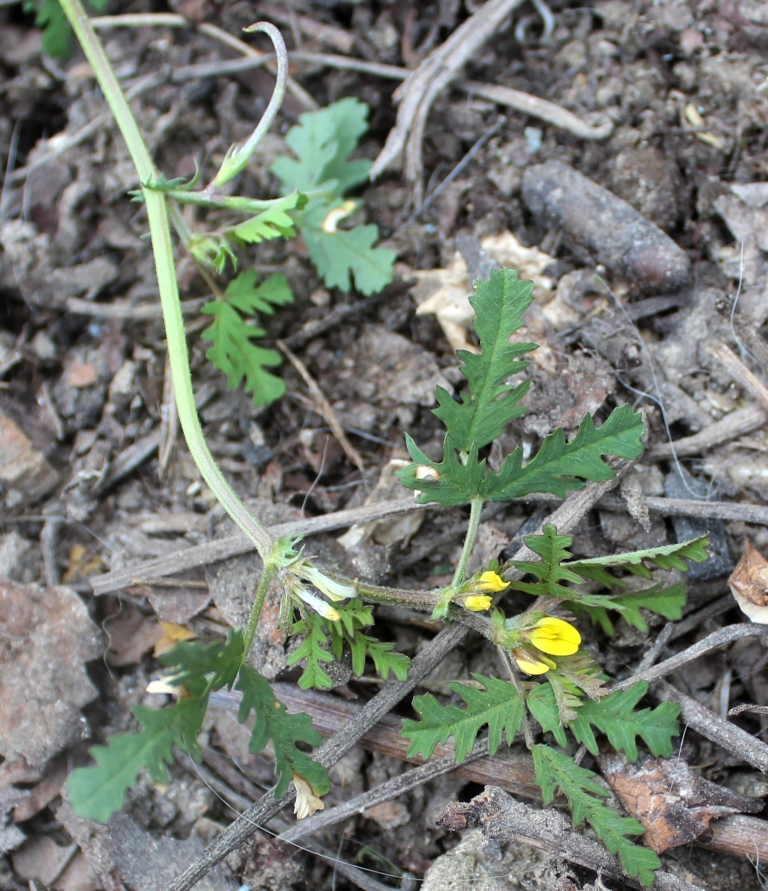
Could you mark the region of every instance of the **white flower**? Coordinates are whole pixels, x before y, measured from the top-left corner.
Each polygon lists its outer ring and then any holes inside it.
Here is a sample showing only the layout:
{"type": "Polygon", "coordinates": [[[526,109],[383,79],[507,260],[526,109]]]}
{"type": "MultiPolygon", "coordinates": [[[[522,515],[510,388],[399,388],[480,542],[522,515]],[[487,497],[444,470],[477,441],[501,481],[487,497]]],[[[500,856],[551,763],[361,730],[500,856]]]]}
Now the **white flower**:
{"type": "Polygon", "coordinates": [[[354,598],[357,593],[354,585],[343,583],[328,576],[323,573],[316,568],[310,565],[305,567],[301,574],[304,579],[308,581],[319,590],[333,601],[340,601],[346,599],[354,598]]]}
{"type": "Polygon", "coordinates": [[[324,600],[314,594],[307,588],[303,585],[297,583],[293,588],[294,593],[304,602],[325,619],[336,622],[340,620],[340,615],[333,607],[324,600]]]}
{"type": "Polygon", "coordinates": [[[324,809],[324,804],[320,798],[316,796],[309,783],[303,778],[297,774],[293,774],[293,782],[296,792],[296,798],[294,806],[294,812],[298,820],[300,820],[312,815],[317,811],[324,809]]]}

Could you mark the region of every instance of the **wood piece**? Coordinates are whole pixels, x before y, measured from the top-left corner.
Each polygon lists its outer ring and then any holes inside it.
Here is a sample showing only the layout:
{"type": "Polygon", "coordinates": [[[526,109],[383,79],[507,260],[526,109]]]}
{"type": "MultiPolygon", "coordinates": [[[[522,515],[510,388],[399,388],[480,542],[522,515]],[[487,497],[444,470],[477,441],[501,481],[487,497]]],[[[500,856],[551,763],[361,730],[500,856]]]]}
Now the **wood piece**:
{"type": "Polygon", "coordinates": [[[760,637],[764,643],[768,643],[768,626],[753,624],[736,624],[719,629],[676,655],[662,662],[641,671],[622,681],[611,686],[611,690],[623,690],[633,685],[636,681],[643,680],[652,681],[666,676],[698,658],[736,641],[748,637],[760,637]]]}
{"type": "Polygon", "coordinates": [[[658,681],[652,685],[652,691],[660,700],[678,702],[681,706],[681,719],[683,723],[703,736],[764,773],[768,773],[768,745],[735,725],[725,720],[690,697],[682,693],[666,681],[658,681]]]}
{"type": "MultiPolygon", "coordinates": [[[[640,883],[627,875],[616,858],[607,853],[601,844],[576,832],[563,815],[552,809],[538,811],[514,799],[498,787],[488,786],[483,792],[467,803],[456,803],[449,806],[438,820],[438,824],[452,831],[478,826],[487,840],[494,843],[509,842],[529,845],[540,850],[548,851],[575,864],[591,870],[603,878],[621,882],[632,888],[641,889],[640,883]]],[[[701,887],[677,877],[661,868],[656,874],[653,886],[654,891],[704,891],[701,887]]]]}
{"type": "Polygon", "coordinates": [[[280,350],[289,360],[304,381],[315,401],[315,411],[325,420],[345,454],[364,476],[365,468],[362,459],[357,451],[351,444],[335,412],[317,383],[312,377],[303,362],[298,358],[284,341],[278,340],[276,344],[280,350]]]}
{"type": "Polygon", "coordinates": [[[691,264],[687,254],[664,232],[644,217],[628,203],[563,162],[549,161],[526,168],[523,178],[523,198],[534,216],[542,223],[563,232],[567,239],[585,248],[612,271],[630,280],[643,290],[654,293],[676,290],[687,282],[690,276],[691,264]]]}
{"type": "MultiPolygon", "coordinates": [[[[428,115],[434,101],[450,82],[456,78],[460,69],[489,38],[498,34],[512,10],[521,4],[523,0],[489,0],[456,29],[448,39],[431,53],[395,92],[394,99],[400,103],[396,123],[388,135],[385,145],[370,170],[371,179],[375,179],[400,156],[405,146],[405,175],[409,181],[420,184],[422,169],[421,147],[428,115]]],[[[416,200],[420,204],[420,194],[416,200]]]]}
{"type": "Polygon", "coordinates": [[[671,458],[675,453],[678,458],[700,454],[716,446],[761,428],[768,419],[768,414],[758,405],[732,411],[720,420],[712,423],[698,433],[672,442],[659,443],[650,449],[649,456],[655,459],[671,458]]]}
{"type": "Polygon", "coordinates": [[[768,388],[749,369],[739,357],[726,345],[722,343],[717,343],[709,347],[709,352],[722,366],[728,373],[734,381],[747,390],[758,400],[762,409],[768,413],[768,388]]]}

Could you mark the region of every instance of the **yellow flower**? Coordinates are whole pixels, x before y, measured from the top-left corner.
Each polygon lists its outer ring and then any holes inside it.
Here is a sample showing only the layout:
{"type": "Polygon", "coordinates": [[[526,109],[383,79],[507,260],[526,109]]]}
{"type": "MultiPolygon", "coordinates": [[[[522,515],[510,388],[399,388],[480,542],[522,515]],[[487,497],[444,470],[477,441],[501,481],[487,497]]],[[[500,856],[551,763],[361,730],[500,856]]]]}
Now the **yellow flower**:
{"type": "Polygon", "coordinates": [[[505,581],[495,572],[490,570],[481,574],[473,585],[473,589],[477,591],[494,593],[499,592],[508,587],[510,583],[505,581]]]}
{"type": "Polygon", "coordinates": [[[525,673],[531,675],[541,675],[556,667],[555,663],[545,656],[535,655],[521,649],[515,649],[512,654],[515,661],[519,669],[525,673]]]}
{"type": "Polygon", "coordinates": [[[581,636],[577,629],[567,621],[554,617],[546,617],[539,620],[528,634],[529,640],[537,649],[546,654],[558,656],[566,656],[576,653],[581,643],[581,636]]]}
{"type": "Polygon", "coordinates": [[[478,612],[488,610],[492,603],[492,599],[490,595],[484,594],[473,594],[465,597],[463,603],[468,610],[478,612]]]}

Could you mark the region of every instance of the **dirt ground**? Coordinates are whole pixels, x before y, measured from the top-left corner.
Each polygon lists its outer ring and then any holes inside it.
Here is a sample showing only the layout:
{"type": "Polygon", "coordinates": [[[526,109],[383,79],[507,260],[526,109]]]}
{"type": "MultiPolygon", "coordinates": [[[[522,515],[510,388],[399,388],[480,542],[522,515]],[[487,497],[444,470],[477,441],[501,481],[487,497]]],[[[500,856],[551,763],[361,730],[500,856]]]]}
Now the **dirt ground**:
{"type": "MultiPolygon", "coordinates": [[[[595,556],[712,534],[712,559],[691,571],[689,600],[678,626],[653,625],[647,636],[624,626],[612,640],[592,631],[594,652],[613,678],[686,652],[709,635],[745,623],[727,581],[748,545],[768,554],[768,344],[768,7],[758,0],[557,0],[549,5],[517,3],[472,51],[431,105],[423,136],[388,162],[363,190],[360,219],[378,225],[383,243],[397,252],[394,282],[372,298],[323,287],[300,240],[259,244],[245,258],[259,272],[285,271],[297,301],[266,320],[268,342],[285,341],[317,385],[329,408],[288,360],[281,367],[288,394],[269,408],[257,408],[206,361],[200,305],[210,292],[180,250],[178,264],[198,409],[213,453],[233,485],[269,526],[407,498],[391,475],[408,431],[429,455],[441,452],[433,389],[459,383],[454,346],[470,336],[453,312],[475,279],[500,262],[537,281],[525,336],[536,342],[527,414],[512,423],[500,447],[535,446],[558,424],[572,434],[582,417],[627,402],[644,407],[648,450],[612,493],[586,507],[572,531],[578,555],[595,556]],[[328,426],[329,410],[342,425],[363,469],[355,465],[328,426]]],[[[166,701],[145,689],[159,667],[152,653],[167,621],[212,638],[247,619],[258,561],[231,543],[233,528],[200,479],[177,427],[144,212],[126,193],[137,186],[135,171],[82,55],[55,61],[41,54],[39,33],[19,4],[0,5],[0,163],[5,174],[0,203],[0,673],[0,889],[162,889],[272,783],[271,759],[247,752],[247,735],[227,708],[215,709],[205,727],[203,765],[180,759],[163,789],[144,778],[107,830],[74,817],[62,795],[64,781],[95,741],[136,726],[129,708],[166,701]],[[217,538],[225,542],[216,559],[171,563],[171,556],[217,538]]],[[[287,812],[200,883],[201,888],[417,888],[560,889],[633,887],[566,861],[562,852],[510,843],[496,851],[481,842],[478,831],[452,832],[435,822],[448,806],[496,784],[539,806],[523,746],[473,773],[447,773],[288,847],[268,841],[294,821],[287,812]]],[[[174,12],[235,35],[255,20],[273,21],[286,37],[294,86],[242,179],[241,194],[272,198],[278,186],[268,170],[299,114],[352,95],[370,106],[370,127],[358,155],[377,159],[397,121],[396,86],[484,6],[477,0],[321,0],[146,3],[112,3],[109,14],[174,12]]],[[[725,722],[731,707],[768,704],[763,635],[741,629],[702,658],[684,658],[667,680],[705,715],[690,714],[677,761],[724,791],[685,802],[699,828],[663,855],[670,877],[710,891],[765,888],[768,827],[760,815],[768,768],[765,713],[751,710],[725,722]],[[741,819],[726,840],[712,841],[714,826],[741,819]]],[[[216,66],[239,55],[203,29],[145,25],[100,31],[159,167],[168,178],[213,171],[230,145],[245,140],[264,109],[275,80],[263,66],[219,75],[216,66]]],[[[340,520],[308,538],[308,549],[351,576],[408,588],[445,585],[460,552],[466,512],[453,509],[399,515],[338,539],[351,522],[340,520]]],[[[275,611],[268,605],[255,664],[329,735],[380,688],[375,676],[355,679],[340,665],[337,690],[316,703],[296,688],[275,611]]],[[[357,744],[332,768],[328,810],[407,771],[397,733],[357,744]]],[[[497,507],[483,516],[475,560],[507,559],[556,505],[530,501],[497,507]]],[[[493,654],[470,635],[435,667],[419,692],[446,693],[448,681],[501,672],[493,654]]],[[[412,658],[440,630],[414,613],[381,609],[376,632],[412,658]]],[[[768,590],[758,565],[750,595],[759,607],[768,590]]],[[[407,696],[388,720],[412,715],[407,696]]]]}

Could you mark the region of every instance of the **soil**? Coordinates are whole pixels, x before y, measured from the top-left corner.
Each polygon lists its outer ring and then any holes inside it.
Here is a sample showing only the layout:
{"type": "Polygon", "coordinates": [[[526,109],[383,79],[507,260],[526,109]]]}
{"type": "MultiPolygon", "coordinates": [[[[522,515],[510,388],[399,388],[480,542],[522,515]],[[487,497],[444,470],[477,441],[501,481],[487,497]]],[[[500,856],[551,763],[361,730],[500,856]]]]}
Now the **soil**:
{"type": "MultiPolygon", "coordinates": [[[[268,347],[285,340],[313,379],[360,460],[359,467],[329,427],[328,411],[290,361],[280,367],[288,393],[270,407],[258,407],[205,360],[205,282],[179,249],[178,267],[198,408],[212,452],[234,487],[269,526],[406,497],[392,476],[408,431],[429,455],[440,455],[441,429],[432,412],[436,384],[451,390],[460,380],[454,346],[473,337],[451,314],[450,286],[464,299],[471,280],[501,261],[536,279],[537,297],[522,334],[536,342],[526,414],[512,423],[489,457],[492,462],[521,442],[531,451],[559,424],[571,435],[586,411],[600,416],[624,401],[643,407],[648,429],[646,453],[608,502],[592,507],[573,531],[575,553],[594,556],[712,534],[713,558],[694,572],[682,631],[655,654],[659,662],[723,626],[746,622],[726,584],[748,543],[766,554],[768,477],[768,10],[759,0],[555,0],[551,35],[534,5],[520,4],[480,46],[433,103],[421,146],[422,171],[413,181],[398,160],[357,193],[359,220],[378,225],[382,244],[397,252],[394,281],[377,297],[323,287],[301,239],[252,245],[240,261],[260,273],[285,272],[296,300],[264,321],[268,347]],[[553,103],[609,135],[592,140],[486,97],[466,81],[507,87],[553,103]],[[661,499],[709,498],[737,509],[689,516],[662,512],[661,499]]],[[[206,724],[202,767],[181,759],[162,788],[144,776],[107,832],[72,815],[62,791],[68,770],[87,762],[89,745],[136,726],[129,708],[167,700],[144,691],[159,667],[152,648],[178,626],[209,639],[246,620],[259,563],[247,553],[160,579],[146,564],[234,531],[202,481],[177,428],[144,209],[127,197],[138,182],[127,151],[79,50],[66,61],[42,55],[39,32],[20,4],[0,6],[0,163],[6,172],[0,203],[0,570],[2,581],[0,681],[0,888],[165,888],[273,779],[270,757],[249,755],[245,733],[225,709],[206,724]],[[124,568],[131,572],[121,590],[98,589],[97,576],[124,568]]],[[[320,0],[111,4],[110,14],[174,12],[237,36],[254,20],[274,21],[286,38],[295,85],[237,186],[241,194],[272,198],[278,187],[268,167],[285,150],[284,135],[302,113],[352,95],[370,106],[370,128],[357,154],[376,159],[397,119],[396,80],[375,64],[415,69],[483,5],[469,0],[320,0]],[[357,68],[342,68],[331,56],[357,59],[357,68]]],[[[328,857],[275,845],[261,834],[204,880],[210,887],[313,888],[450,887],[554,889],[624,887],[545,852],[509,843],[501,852],[436,824],[446,807],[482,792],[482,783],[449,773],[315,836],[328,857]]],[[[142,26],[99,31],[124,86],[139,88],[132,106],[158,167],[169,177],[211,176],[231,144],[245,141],[267,104],[275,79],[263,68],[208,75],[188,68],[237,56],[203,29],[142,26]]],[[[409,588],[445,585],[460,552],[466,512],[454,509],[397,517],[339,539],[340,529],[308,537],[308,550],[353,577],[409,588]]],[[[738,704],[768,705],[763,642],[749,638],[687,665],[670,677],[678,688],[722,717],[738,704]]],[[[673,874],[701,888],[748,891],[766,886],[760,850],[737,857],[685,844],[664,854],[673,874]]],[[[690,729],[678,757],[704,779],[760,799],[768,790],[761,773],[733,752],[690,729]]],[[[552,507],[522,501],[484,514],[473,569],[510,557],[552,507]]],[[[393,752],[357,745],[333,768],[328,809],[406,771],[393,752]]],[[[631,674],[662,631],[664,621],[645,634],[623,625],[612,640],[593,632],[595,654],[613,677],[631,674]]],[[[448,693],[446,682],[504,670],[477,639],[467,638],[424,683],[429,692],[448,693]]],[[[269,602],[256,644],[258,666],[271,681],[295,682],[276,607],[269,602]]],[[[438,630],[415,614],[381,609],[376,632],[412,658],[438,630]]],[[[358,679],[341,663],[333,696],[360,705],[379,689],[375,675],[358,679]]],[[[758,739],[767,726],[761,712],[746,711],[733,721],[758,739]]],[[[217,223],[198,212],[187,217],[194,229],[217,223]]],[[[394,717],[412,715],[406,698],[394,717]]]]}

